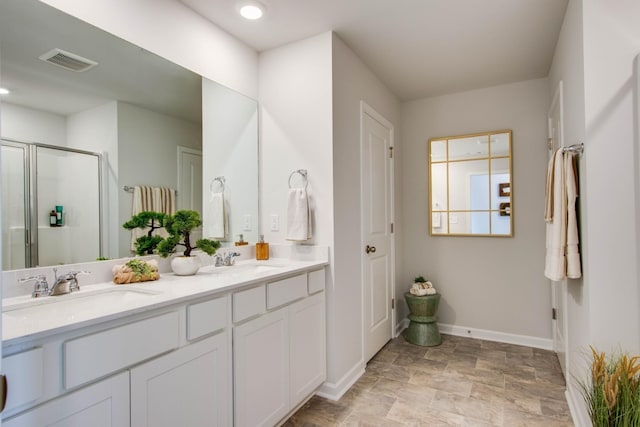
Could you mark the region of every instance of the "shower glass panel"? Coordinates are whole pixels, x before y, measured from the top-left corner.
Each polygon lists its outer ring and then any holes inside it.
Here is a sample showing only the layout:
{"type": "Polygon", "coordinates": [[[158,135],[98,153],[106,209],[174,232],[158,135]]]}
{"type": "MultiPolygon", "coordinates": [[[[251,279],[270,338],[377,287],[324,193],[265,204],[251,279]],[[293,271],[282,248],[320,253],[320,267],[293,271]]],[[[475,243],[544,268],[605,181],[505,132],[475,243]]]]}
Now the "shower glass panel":
{"type": "Polygon", "coordinates": [[[3,249],[3,270],[74,263],[91,261],[101,256],[101,169],[102,159],[100,154],[59,147],[3,141],[2,146],[2,169],[3,249]],[[52,224],[51,215],[61,208],[62,213],[57,223],[52,224]]]}
{"type": "Polygon", "coordinates": [[[26,173],[28,161],[28,146],[21,144],[15,144],[3,141],[1,150],[2,194],[2,269],[7,270],[24,268],[30,264],[30,255],[28,243],[28,218],[27,214],[28,204],[28,177],[26,173]]]}

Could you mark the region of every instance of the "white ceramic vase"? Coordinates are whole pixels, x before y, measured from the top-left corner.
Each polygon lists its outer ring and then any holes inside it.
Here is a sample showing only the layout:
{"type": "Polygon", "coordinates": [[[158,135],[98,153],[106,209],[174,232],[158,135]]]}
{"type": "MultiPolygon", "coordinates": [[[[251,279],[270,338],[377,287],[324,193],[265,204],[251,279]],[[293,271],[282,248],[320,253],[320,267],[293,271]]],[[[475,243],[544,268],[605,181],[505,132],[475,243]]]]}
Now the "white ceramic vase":
{"type": "Polygon", "coordinates": [[[198,258],[194,256],[187,257],[183,256],[177,256],[171,259],[171,267],[173,271],[176,275],[181,276],[195,275],[199,269],[200,265],[198,258]]]}

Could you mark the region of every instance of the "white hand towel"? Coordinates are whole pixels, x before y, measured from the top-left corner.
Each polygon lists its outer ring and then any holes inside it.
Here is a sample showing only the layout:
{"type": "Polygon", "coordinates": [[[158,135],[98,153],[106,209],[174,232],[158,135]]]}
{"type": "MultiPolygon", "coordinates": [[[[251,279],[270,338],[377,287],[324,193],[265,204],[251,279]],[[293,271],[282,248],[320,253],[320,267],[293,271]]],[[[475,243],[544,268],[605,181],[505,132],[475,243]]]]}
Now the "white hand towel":
{"type": "MultiPolygon", "coordinates": [[[[551,175],[551,179],[552,185],[548,188],[553,192],[548,196],[552,198],[551,203],[552,211],[551,220],[547,221],[546,232],[546,248],[545,269],[544,273],[547,278],[556,281],[560,281],[566,277],[566,259],[565,255],[566,241],[566,224],[567,202],[565,188],[564,165],[562,147],[553,154],[553,169],[551,175]]],[[[545,215],[546,220],[549,215],[545,215]]]]}
{"type": "Polygon", "coordinates": [[[225,208],[224,193],[220,192],[218,193],[212,193],[210,203],[209,205],[211,221],[207,231],[207,237],[218,239],[225,239],[226,235],[226,215],[225,208]]]}
{"type": "Polygon", "coordinates": [[[567,206],[567,234],[566,243],[567,247],[566,252],[566,274],[568,278],[576,279],[581,277],[581,266],[580,255],[578,245],[579,241],[578,232],[577,217],[575,207],[578,192],[577,183],[577,172],[575,168],[574,153],[570,152],[565,153],[564,168],[566,184],[567,206]]]}
{"type": "Polygon", "coordinates": [[[310,209],[308,196],[305,188],[290,188],[288,197],[287,220],[287,230],[286,239],[293,241],[306,241],[312,237],[310,209]]]}

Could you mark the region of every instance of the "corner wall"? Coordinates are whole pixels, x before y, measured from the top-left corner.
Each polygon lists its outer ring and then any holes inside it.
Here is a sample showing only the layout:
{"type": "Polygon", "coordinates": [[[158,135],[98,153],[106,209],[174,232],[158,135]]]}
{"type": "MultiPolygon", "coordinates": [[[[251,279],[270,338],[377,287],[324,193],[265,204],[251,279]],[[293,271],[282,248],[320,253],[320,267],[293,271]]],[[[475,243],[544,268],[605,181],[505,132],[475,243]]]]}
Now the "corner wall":
{"type": "Polygon", "coordinates": [[[440,304],[439,321],[449,332],[466,331],[497,335],[503,340],[551,348],[551,291],[548,281],[543,277],[545,246],[544,204],[546,167],[546,115],[550,100],[547,93],[548,83],[545,78],[402,103],[401,115],[402,119],[403,153],[401,166],[403,183],[404,268],[401,277],[407,291],[414,276],[423,275],[431,280],[443,297],[440,304]],[[514,236],[510,238],[498,237],[458,237],[430,236],[428,229],[428,175],[427,142],[429,138],[482,132],[510,128],[513,132],[513,190],[514,236]]]}

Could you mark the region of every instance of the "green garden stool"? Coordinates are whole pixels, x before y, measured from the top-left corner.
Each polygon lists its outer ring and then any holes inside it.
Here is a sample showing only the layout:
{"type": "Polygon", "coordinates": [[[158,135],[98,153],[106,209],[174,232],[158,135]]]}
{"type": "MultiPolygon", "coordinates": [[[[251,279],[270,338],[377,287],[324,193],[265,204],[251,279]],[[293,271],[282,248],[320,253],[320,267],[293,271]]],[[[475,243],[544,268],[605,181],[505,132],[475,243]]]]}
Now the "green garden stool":
{"type": "Polygon", "coordinates": [[[409,308],[410,312],[409,318],[410,324],[404,335],[405,339],[410,343],[422,346],[436,346],[441,344],[442,339],[437,324],[437,311],[441,295],[437,293],[433,295],[417,296],[407,292],[405,295],[405,299],[409,308]]]}

